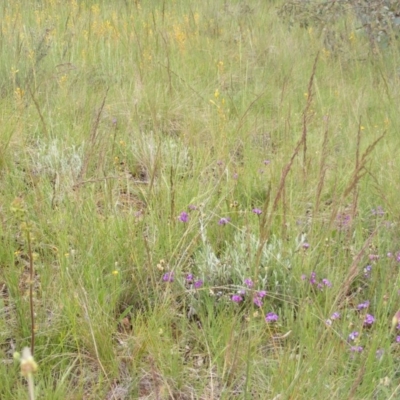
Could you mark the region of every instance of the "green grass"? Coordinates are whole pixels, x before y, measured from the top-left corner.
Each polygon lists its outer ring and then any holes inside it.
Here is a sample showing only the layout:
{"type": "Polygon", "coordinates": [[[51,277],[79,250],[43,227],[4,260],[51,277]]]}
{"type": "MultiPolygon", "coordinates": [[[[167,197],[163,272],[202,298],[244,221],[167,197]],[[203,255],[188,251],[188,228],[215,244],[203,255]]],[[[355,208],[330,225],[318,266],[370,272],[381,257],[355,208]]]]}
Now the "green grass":
{"type": "Polygon", "coordinates": [[[339,47],[328,47],[322,30],[289,25],[276,14],[281,2],[197,2],[178,0],[170,2],[61,2],[12,2],[2,7],[0,62],[0,181],[0,399],[27,399],[27,386],[12,353],[31,345],[30,288],[32,284],[35,319],[35,359],[39,366],[35,379],[36,399],[336,399],[394,399],[399,397],[399,345],[390,324],[399,307],[399,156],[399,53],[396,45],[373,49],[351,12],[334,24],[339,47]],[[252,298],[260,290],[267,291],[260,308],[253,304],[252,298]],[[264,316],[271,311],[280,316],[277,322],[267,323],[264,316]],[[362,326],[367,312],[376,318],[371,327],[362,326]],[[34,266],[34,281],[29,281],[30,258],[34,266]],[[333,312],[340,312],[340,318],[326,324],[333,312]],[[368,300],[369,308],[357,311],[357,305],[368,300]],[[354,343],[348,341],[349,333],[360,332],[354,343]],[[173,273],[174,281],[165,282],[164,274],[173,273]],[[181,212],[188,212],[188,222],[180,221],[181,212]],[[246,287],[244,279],[253,279],[254,288],[246,287]],[[231,300],[236,293],[243,297],[239,304],[231,300]],[[32,238],[32,253],[27,243],[27,231],[32,238]],[[194,282],[201,279],[204,285],[194,289],[194,282]],[[362,352],[352,351],[352,346],[362,346],[362,352]],[[308,282],[314,271],[317,283],[308,282]],[[381,206],[385,214],[372,212],[381,206]]]}

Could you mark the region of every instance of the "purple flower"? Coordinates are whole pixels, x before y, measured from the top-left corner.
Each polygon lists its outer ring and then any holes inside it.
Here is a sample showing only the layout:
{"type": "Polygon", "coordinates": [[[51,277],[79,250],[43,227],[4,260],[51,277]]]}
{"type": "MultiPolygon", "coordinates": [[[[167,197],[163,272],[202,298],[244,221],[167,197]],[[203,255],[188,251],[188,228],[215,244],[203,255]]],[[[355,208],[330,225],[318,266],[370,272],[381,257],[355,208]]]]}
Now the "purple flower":
{"type": "Polygon", "coordinates": [[[239,303],[244,299],[239,295],[232,295],[231,300],[234,302],[239,303]]]}
{"type": "Polygon", "coordinates": [[[257,208],[255,208],[251,211],[255,214],[258,215],[262,214],[262,210],[257,208]]]}
{"type": "Polygon", "coordinates": [[[351,219],[351,216],[347,214],[342,213],[337,215],[336,221],[339,228],[344,228],[348,227],[349,224],[351,219]]]}
{"type": "Polygon", "coordinates": [[[371,265],[367,265],[364,269],[364,277],[368,279],[371,277],[371,273],[372,267],[371,265]]]}
{"type": "Polygon", "coordinates": [[[338,312],[334,312],[331,316],[330,318],[333,320],[341,319],[340,318],[340,313],[338,312]]]}
{"type": "Polygon", "coordinates": [[[253,281],[251,280],[253,279],[248,278],[244,280],[245,285],[249,288],[252,288],[254,285],[253,281]]]}
{"type": "Polygon", "coordinates": [[[173,282],[174,280],[174,273],[172,272],[168,272],[164,274],[162,280],[165,282],[173,282]]]}
{"type": "Polygon", "coordinates": [[[180,217],[179,215],[179,219],[180,221],[185,223],[188,222],[189,219],[189,215],[185,212],[181,212],[180,217]]]}
{"type": "Polygon", "coordinates": [[[353,341],[359,336],[359,332],[355,331],[354,331],[350,333],[348,337],[348,341],[353,341]]]}
{"type": "Polygon", "coordinates": [[[374,316],[370,315],[371,314],[366,314],[364,321],[364,326],[371,326],[375,321],[375,320],[374,316]]]}
{"type": "Polygon", "coordinates": [[[279,318],[278,315],[272,312],[267,313],[265,319],[267,323],[276,322],[278,319],[279,318]]]}
{"type": "Polygon", "coordinates": [[[189,207],[189,211],[190,209],[192,211],[197,210],[197,206],[193,205],[189,205],[188,209],[189,207]]]}
{"type": "Polygon", "coordinates": [[[324,278],[323,280],[322,278],[322,282],[325,286],[330,288],[331,286],[332,288],[332,285],[330,281],[328,279],[324,278]]]}
{"type": "Polygon", "coordinates": [[[255,293],[253,298],[253,302],[256,306],[261,307],[263,303],[262,302],[262,298],[266,296],[266,291],[259,291],[255,293]]]}
{"type": "Polygon", "coordinates": [[[371,261],[375,261],[379,259],[380,258],[379,255],[374,254],[371,254],[370,253],[369,258],[371,261]]]}
{"type": "Polygon", "coordinates": [[[396,257],[396,261],[399,262],[400,262],[400,252],[397,252],[396,257]]]}
{"type": "Polygon", "coordinates": [[[254,296],[253,301],[254,304],[258,307],[262,307],[263,303],[261,298],[257,296],[254,296]]]}
{"type": "Polygon", "coordinates": [[[188,282],[192,282],[194,277],[193,278],[193,274],[189,273],[186,277],[186,279],[188,282]]]}
{"type": "Polygon", "coordinates": [[[361,353],[363,351],[363,347],[361,346],[351,346],[350,351],[352,352],[361,353]]]}
{"type": "Polygon", "coordinates": [[[310,278],[309,282],[312,284],[315,284],[316,282],[316,273],[314,272],[312,272],[310,278]]]}
{"type": "Polygon", "coordinates": [[[218,222],[219,225],[225,225],[229,223],[231,219],[228,217],[225,217],[221,218],[218,222]]]}
{"type": "Polygon", "coordinates": [[[396,343],[400,343],[400,336],[397,336],[396,339],[396,343]]]}
{"type": "Polygon", "coordinates": [[[360,310],[367,309],[369,306],[370,303],[367,299],[365,302],[361,303],[357,306],[357,309],[360,310]]]}
{"type": "Polygon", "coordinates": [[[308,242],[304,242],[302,245],[303,249],[306,250],[310,247],[310,244],[308,242]]]}
{"type": "Polygon", "coordinates": [[[203,280],[198,280],[194,282],[194,288],[198,289],[199,288],[203,286],[203,280]]]}

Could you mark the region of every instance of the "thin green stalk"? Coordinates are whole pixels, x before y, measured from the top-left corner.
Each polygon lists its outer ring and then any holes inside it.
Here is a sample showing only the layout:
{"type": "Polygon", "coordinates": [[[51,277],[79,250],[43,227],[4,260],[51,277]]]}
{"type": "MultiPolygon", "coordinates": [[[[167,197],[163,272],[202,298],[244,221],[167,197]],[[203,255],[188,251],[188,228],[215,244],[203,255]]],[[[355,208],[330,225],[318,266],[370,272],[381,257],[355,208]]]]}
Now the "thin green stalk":
{"type": "Polygon", "coordinates": [[[29,269],[30,273],[29,290],[30,313],[31,325],[31,345],[30,347],[32,356],[34,355],[35,337],[35,321],[34,312],[33,295],[34,273],[33,255],[32,251],[31,240],[31,236],[28,228],[26,232],[27,236],[28,249],[29,261],[29,269]]]}

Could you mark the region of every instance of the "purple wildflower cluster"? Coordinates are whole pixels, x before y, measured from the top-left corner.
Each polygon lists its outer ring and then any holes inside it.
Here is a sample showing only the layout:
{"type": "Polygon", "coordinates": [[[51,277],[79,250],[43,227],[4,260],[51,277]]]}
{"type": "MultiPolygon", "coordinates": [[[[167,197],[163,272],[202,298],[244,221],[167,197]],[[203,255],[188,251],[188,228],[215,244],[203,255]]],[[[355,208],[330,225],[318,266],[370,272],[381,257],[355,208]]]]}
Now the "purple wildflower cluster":
{"type": "Polygon", "coordinates": [[[343,213],[339,213],[336,218],[336,224],[338,228],[339,229],[344,230],[348,228],[351,223],[351,218],[350,214],[343,213]]]}
{"type": "Polygon", "coordinates": [[[267,293],[265,292],[267,291],[257,291],[256,293],[255,291],[253,298],[253,302],[257,307],[261,308],[263,304],[263,300],[262,302],[263,297],[265,297],[267,293]]]}
{"type": "Polygon", "coordinates": [[[305,281],[309,280],[308,281],[312,286],[316,286],[318,288],[316,289],[322,290],[325,288],[330,288],[332,287],[332,283],[326,278],[324,278],[319,281],[317,279],[316,272],[313,271],[310,275],[309,279],[304,273],[301,277],[302,280],[305,281]]]}
{"type": "Polygon", "coordinates": [[[196,289],[198,289],[202,287],[204,283],[203,280],[199,279],[197,279],[192,275],[194,274],[189,273],[186,277],[186,282],[189,284],[193,284],[193,287],[196,289]]]}
{"type": "Polygon", "coordinates": [[[364,271],[364,278],[369,279],[371,278],[372,268],[372,266],[371,265],[366,265],[368,266],[364,267],[363,273],[364,271]]]}
{"type": "MultiPolygon", "coordinates": [[[[260,309],[263,305],[263,298],[266,297],[267,293],[265,290],[259,290],[255,291],[252,291],[252,300],[254,305],[260,309]]],[[[231,301],[235,303],[241,303],[245,298],[248,291],[241,289],[235,294],[231,295],[231,301]]],[[[270,312],[266,315],[265,320],[269,323],[278,321],[278,315],[272,312],[270,312]]],[[[254,289],[254,281],[250,278],[244,279],[244,284],[246,287],[246,289],[254,289]]]]}
{"type": "MultiPolygon", "coordinates": [[[[363,317],[364,319],[363,324],[364,328],[368,328],[372,326],[373,325],[375,321],[375,317],[372,315],[368,313],[366,313],[363,317]]],[[[367,301],[362,302],[357,305],[356,310],[359,312],[368,309],[370,304],[369,300],[365,300],[367,301]]]]}
{"type": "Polygon", "coordinates": [[[278,315],[273,312],[269,312],[268,314],[267,312],[265,319],[267,323],[270,323],[278,321],[279,317],[278,315]]]}
{"type": "MultiPolygon", "coordinates": [[[[370,302],[367,300],[360,303],[356,306],[355,311],[360,314],[360,316],[363,320],[363,328],[366,329],[371,328],[375,321],[375,317],[371,314],[366,312],[370,306],[370,302]]],[[[350,345],[350,351],[354,353],[361,353],[364,349],[364,347],[359,345],[359,341],[361,335],[359,331],[351,331],[347,337],[347,341],[350,345]]],[[[377,355],[378,358],[378,352],[377,355]]]]}
{"type": "MultiPolygon", "coordinates": [[[[267,292],[263,290],[258,290],[260,291],[253,291],[253,303],[258,307],[262,307],[263,304],[262,299],[266,296],[267,292]]],[[[231,300],[234,302],[239,303],[243,301],[247,293],[246,290],[241,289],[235,294],[231,296],[231,300]]],[[[252,279],[248,278],[244,279],[244,285],[245,285],[247,289],[253,289],[254,287],[254,283],[252,279]]]]}
{"type": "Polygon", "coordinates": [[[244,283],[247,287],[251,289],[252,287],[253,289],[254,283],[252,280],[253,279],[247,278],[244,281],[244,283]]]}
{"type": "MultiPolygon", "coordinates": [[[[188,223],[190,218],[190,216],[188,212],[184,211],[182,211],[177,218],[180,222],[184,223],[188,223]]],[[[218,221],[218,225],[222,226],[226,225],[230,223],[231,219],[230,217],[221,217],[218,221]]],[[[258,216],[262,214],[262,210],[258,208],[253,208],[251,212],[257,215],[259,215],[258,216]]],[[[189,212],[197,210],[199,208],[195,205],[191,204],[188,207],[189,212]]]]}
{"type": "Polygon", "coordinates": [[[360,353],[364,350],[363,346],[358,345],[357,343],[359,339],[360,333],[357,331],[353,331],[348,335],[347,342],[351,344],[350,348],[350,352],[355,353],[360,353]]]}
{"type": "MultiPolygon", "coordinates": [[[[186,278],[186,282],[189,284],[193,284],[194,289],[198,289],[203,286],[203,280],[194,278],[193,274],[189,273],[191,274],[187,274],[186,278]]],[[[173,271],[170,271],[163,274],[162,281],[165,282],[170,282],[168,283],[174,282],[175,278],[175,275],[173,271]]]]}

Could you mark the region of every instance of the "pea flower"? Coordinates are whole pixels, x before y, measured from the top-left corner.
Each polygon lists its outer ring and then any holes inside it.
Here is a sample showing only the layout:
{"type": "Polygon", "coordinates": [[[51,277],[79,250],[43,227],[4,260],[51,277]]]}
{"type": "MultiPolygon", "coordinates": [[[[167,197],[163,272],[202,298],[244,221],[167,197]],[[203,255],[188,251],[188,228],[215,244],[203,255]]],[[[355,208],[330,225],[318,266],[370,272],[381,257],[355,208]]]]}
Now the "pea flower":
{"type": "Polygon", "coordinates": [[[253,281],[251,280],[253,279],[248,278],[244,280],[245,285],[249,288],[252,288],[254,285],[253,281]]]}
{"type": "Polygon", "coordinates": [[[270,312],[266,315],[265,319],[267,323],[275,322],[278,321],[278,315],[272,312],[270,312]]]}
{"type": "Polygon", "coordinates": [[[194,288],[198,289],[199,288],[203,286],[203,280],[198,280],[194,282],[194,288]]]}
{"type": "Polygon", "coordinates": [[[371,326],[375,321],[375,320],[374,316],[370,315],[371,314],[366,314],[364,321],[364,326],[371,326]]]}
{"type": "Polygon", "coordinates": [[[236,303],[240,303],[243,299],[240,295],[232,295],[231,300],[236,303]]]}
{"type": "Polygon", "coordinates": [[[222,226],[223,225],[225,225],[229,223],[231,219],[228,217],[225,217],[221,218],[218,222],[218,224],[222,226]]]}
{"type": "Polygon", "coordinates": [[[357,307],[358,310],[362,310],[368,308],[370,303],[367,299],[365,302],[360,303],[357,307]]]}
{"type": "Polygon", "coordinates": [[[355,331],[354,331],[350,333],[348,337],[348,341],[353,341],[359,336],[359,332],[355,331]]]}
{"type": "Polygon", "coordinates": [[[172,272],[166,272],[163,276],[162,280],[165,282],[173,282],[174,280],[174,273],[172,272]]]}
{"type": "Polygon", "coordinates": [[[189,215],[185,212],[181,212],[180,217],[179,215],[179,219],[180,221],[185,223],[188,222],[189,219],[189,215]]]}

